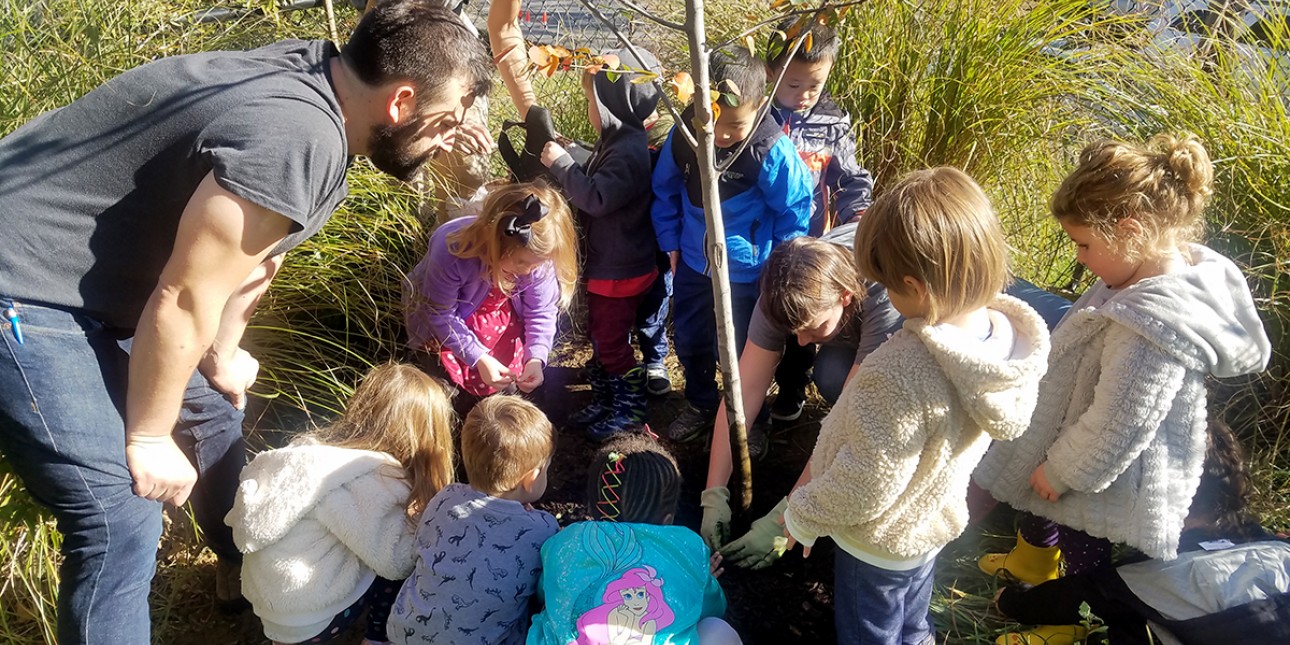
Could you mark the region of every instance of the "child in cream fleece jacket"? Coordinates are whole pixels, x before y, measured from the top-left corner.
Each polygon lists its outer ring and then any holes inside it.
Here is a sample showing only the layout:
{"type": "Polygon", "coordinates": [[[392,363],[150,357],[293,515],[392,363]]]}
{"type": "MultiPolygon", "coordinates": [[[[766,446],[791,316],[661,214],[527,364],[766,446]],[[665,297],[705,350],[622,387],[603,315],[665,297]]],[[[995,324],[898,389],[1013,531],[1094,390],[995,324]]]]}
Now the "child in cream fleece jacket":
{"type": "Polygon", "coordinates": [[[931,642],[934,633],[927,615],[935,554],[966,527],[966,491],[971,473],[993,439],[1015,439],[1026,429],[1047,359],[1048,337],[1043,319],[1022,301],[1000,293],[1007,279],[1006,246],[987,199],[971,178],[952,167],[913,172],[877,201],[861,221],[856,240],[857,267],[862,276],[886,285],[893,305],[906,319],[905,326],[863,362],[823,424],[813,455],[783,514],[787,534],[809,548],[819,536],[831,536],[839,547],[835,568],[835,617],[839,642],[931,642]]]}

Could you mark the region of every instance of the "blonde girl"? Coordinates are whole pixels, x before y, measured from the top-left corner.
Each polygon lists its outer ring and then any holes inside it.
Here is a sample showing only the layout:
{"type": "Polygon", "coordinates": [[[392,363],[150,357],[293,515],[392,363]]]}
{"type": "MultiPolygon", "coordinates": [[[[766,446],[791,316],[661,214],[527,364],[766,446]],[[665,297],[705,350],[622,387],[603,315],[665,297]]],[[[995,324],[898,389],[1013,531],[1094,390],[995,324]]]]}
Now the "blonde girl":
{"type": "Polygon", "coordinates": [[[1197,137],[1160,135],[1143,144],[1104,140],[1089,145],[1051,200],[1052,213],[1076,246],[1078,261],[1098,278],[1054,332],[1050,364],[1029,430],[1018,440],[993,446],[974,477],[999,500],[1025,512],[1016,548],[1010,553],[985,556],[982,569],[1033,583],[1056,577],[1060,547],[1069,575],[1108,566],[1111,542],[1123,542],[1154,558],[1174,559],[1181,530],[1201,473],[1205,449],[1207,405],[1204,383],[1207,376],[1227,377],[1261,371],[1270,357],[1270,346],[1243,275],[1229,259],[1195,241],[1203,230],[1203,209],[1212,192],[1213,166],[1197,137]]]}
{"type": "Polygon", "coordinates": [[[263,623],[266,636],[277,643],[325,643],[343,631],[368,607],[366,643],[386,642],[385,621],[400,581],[411,573],[415,560],[415,520],[431,498],[453,481],[452,408],[446,392],[433,378],[413,366],[389,364],[372,369],[359,385],[338,422],[296,439],[287,447],[258,454],[243,471],[234,507],[226,519],[243,554],[242,591],[263,623]]]}
{"type": "Polygon", "coordinates": [[[444,224],[431,236],[427,253],[407,277],[404,300],[410,347],[431,354],[431,366],[445,374],[458,388],[474,396],[485,396],[500,390],[532,391],[543,383],[543,370],[553,341],[558,313],[569,304],[577,282],[577,239],[570,211],[562,196],[542,183],[521,183],[500,187],[487,197],[482,216],[461,218],[444,224]]]}

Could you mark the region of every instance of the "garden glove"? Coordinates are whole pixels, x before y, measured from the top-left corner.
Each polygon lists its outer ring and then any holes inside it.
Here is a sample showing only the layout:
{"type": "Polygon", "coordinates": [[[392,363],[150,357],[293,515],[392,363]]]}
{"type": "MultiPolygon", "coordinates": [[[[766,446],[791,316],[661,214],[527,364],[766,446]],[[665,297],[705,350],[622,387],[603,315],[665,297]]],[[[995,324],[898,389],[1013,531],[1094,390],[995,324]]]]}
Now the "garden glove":
{"type": "Polygon", "coordinates": [[[765,516],[753,522],[748,532],[738,539],[724,546],[721,550],[725,562],[742,568],[761,569],[773,564],[782,555],[782,551],[776,548],[776,539],[784,536],[783,516],[789,499],[785,497],[765,516]]]}
{"type": "Polygon", "coordinates": [[[729,488],[722,486],[705,489],[701,495],[701,504],[703,511],[700,533],[702,537],[712,551],[717,551],[729,538],[729,528],[732,517],[732,512],[729,504],[730,494],[729,488]]]}

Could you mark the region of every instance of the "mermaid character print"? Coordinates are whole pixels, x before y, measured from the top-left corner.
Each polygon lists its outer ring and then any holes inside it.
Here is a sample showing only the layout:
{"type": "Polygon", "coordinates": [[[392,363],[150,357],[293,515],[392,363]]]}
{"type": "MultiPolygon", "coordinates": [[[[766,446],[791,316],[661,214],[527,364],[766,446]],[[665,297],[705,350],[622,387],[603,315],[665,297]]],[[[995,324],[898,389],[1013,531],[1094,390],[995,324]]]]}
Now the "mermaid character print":
{"type": "Polygon", "coordinates": [[[607,585],[601,597],[603,604],[583,614],[577,621],[577,645],[651,645],[655,635],[672,624],[675,619],[674,613],[665,600],[662,589],[664,581],[656,576],[655,568],[646,565],[629,569],[607,585]]]}

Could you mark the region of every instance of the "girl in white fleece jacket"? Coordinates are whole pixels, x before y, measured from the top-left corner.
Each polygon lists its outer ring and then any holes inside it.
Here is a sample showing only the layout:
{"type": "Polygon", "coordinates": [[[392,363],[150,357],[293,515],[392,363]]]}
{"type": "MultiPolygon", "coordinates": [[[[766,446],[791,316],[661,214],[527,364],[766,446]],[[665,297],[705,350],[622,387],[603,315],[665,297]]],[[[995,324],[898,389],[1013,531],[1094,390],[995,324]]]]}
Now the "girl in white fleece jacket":
{"type": "Polygon", "coordinates": [[[336,423],[294,441],[287,447],[258,454],[243,471],[235,505],[226,519],[245,558],[242,571],[243,593],[261,619],[267,637],[277,643],[326,643],[342,632],[368,608],[364,645],[386,642],[385,623],[402,579],[410,574],[416,560],[414,522],[428,501],[454,478],[450,402],[443,388],[429,376],[412,366],[389,364],[372,369],[355,391],[343,416],[336,423]]]}
{"type": "Polygon", "coordinates": [[[835,618],[839,643],[932,643],[933,631],[928,614],[935,557],[967,525],[966,493],[969,477],[992,439],[1012,439],[1025,431],[1047,359],[1048,335],[1043,319],[1022,301],[1002,294],[1007,277],[1007,247],[986,196],[972,179],[957,169],[943,167],[909,174],[877,200],[860,221],[855,244],[856,266],[863,277],[886,285],[892,305],[907,319],[903,328],[866,358],[823,423],[812,457],[782,516],[788,535],[809,548],[818,536],[831,536],[839,548],[835,557],[835,618]]]}
{"type": "Polygon", "coordinates": [[[1060,545],[1068,576],[1109,566],[1112,541],[1127,543],[1153,558],[1174,559],[1185,516],[1198,484],[1205,452],[1207,412],[1204,382],[1207,376],[1228,377],[1262,371],[1270,357],[1270,346],[1243,275],[1231,261],[1203,245],[1188,243],[1203,229],[1202,210],[1212,191],[1213,167],[1203,146],[1194,136],[1156,136],[1144,146],[1104,140],[1089,145],[1051,200],[1053,214],[1077,247],[1077,259],[1099,278],[1054,331],[1052,358],[1029,430],[1018,440],[994,444],[973,477],[996,498],[1032,515],[1023,516],[1017,547],[1009,554],[990,554],[981,560],[981,569],[1034,584],[1056,577],[1060,545]]]}

